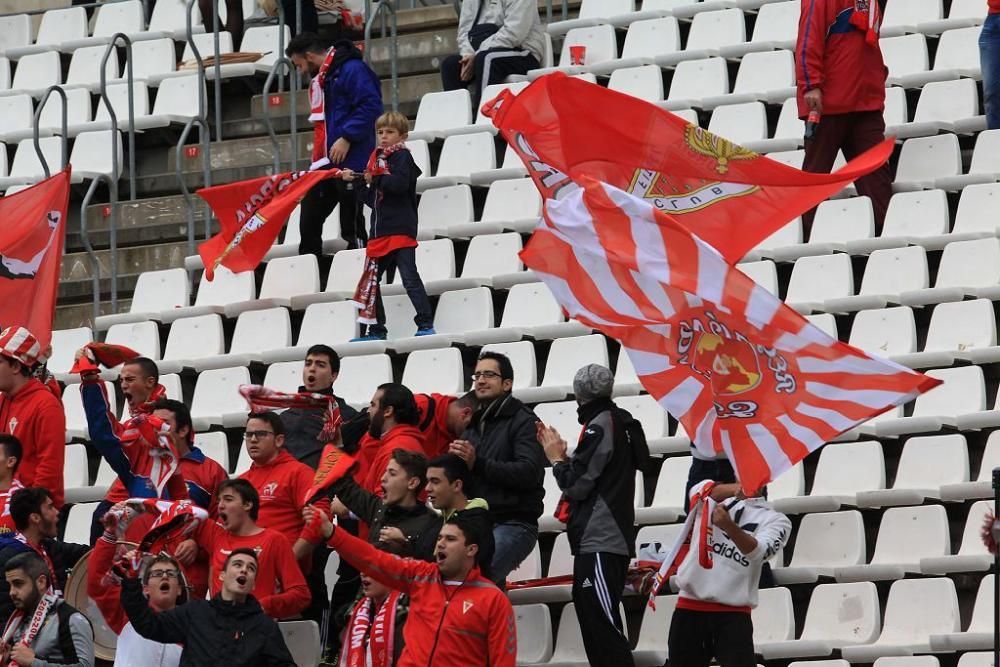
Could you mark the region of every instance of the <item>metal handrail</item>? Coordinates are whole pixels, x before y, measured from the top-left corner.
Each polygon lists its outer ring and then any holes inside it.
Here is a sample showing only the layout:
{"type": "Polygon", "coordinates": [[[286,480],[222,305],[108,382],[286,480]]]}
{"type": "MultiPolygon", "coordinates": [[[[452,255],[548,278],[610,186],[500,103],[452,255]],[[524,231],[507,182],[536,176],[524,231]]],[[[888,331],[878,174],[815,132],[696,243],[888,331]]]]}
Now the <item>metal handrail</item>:
{"type": "MultiPolygon", "coordinates": [[[[191,48],[196,60],[198,77],[200,84],[198,93],[199,99],[199,117],[203,119],[207,120],[207,104],[205,86],[206,79],[204,62],[199,50],[193,39],[193,23],[191,14],[196,0],[187,0],[186,5],[186,40],[191,48]]],[[[205,131],[208,131],[206,122],[205,131]]]]}
{"type": "Polygon", "coordinates": [[[377,17],[381,19],[381,36],[384,40],[386,36],[386,20],[385,13],[388,12],[390,37],[389,47],[390,51],[390,70],[392,109],[398,112],[399,100],[397,50],[397,14],[391,0],[378,0],[374,10],[366,20],[364,36],[365,51],[364,58],[367,65],[371,66],[371,56],[370,45],[372,28],[377,17]]]}
{"type": "MultiPolygon", "coordinates": [[[[122,41],[126,52],[127,84],[128,88],[128,131],[130,200],[134,201],[136,197],[136,166],[134,92],[134,85],[132,51],[132,39],[124,33],[116,33],[107,47],[101,62],[100,77],[100,96],[108,111],[111,120],[112,138],[113,143],[112,156],[113,173],[118,175],[119,171],[116,135],[118,131],[118,123],[117,114],[114,109],[107,94],[106,67],[107,62],[112,53],[116,53],[115,48],[118,42],[122,41]]],[[[116,231],[112,229],[112,239],[116,231]]]]}
{"type": "MultiPolygon", "coordinates": [[[[80,215],[80,225],[81,241],[90,260],[93,285],[93,316],[95,322],[100,313],[100,264],[89,238],[89,231],[87,225],[87,211],[98,184],[103,181],[108,185],[111,216],[110,227],[113,231],[117,226],[119,213],[117,180],[104,174],[97,174],[91,182],[86,194],[81,204],[80,215]]],[[[111,308],[113,312],[117,310],[117,301],[116,250],[113,245],[110,250],[110,257],[112,262],[111,275],[111,308]]]]}
{"type": "MultiPolygon", "coordinates": [[[[215,120],[216,128],[216,142],[222,142],[222,89],[220,42],[219,8],[218,4],[219,0],[212,0],[213,19],[214,71],[215,120]]],[[[203,79],[202,86],[207,85],[203,79]]]]}
{"type": "MultiPolygon", "coordinates": [[[[194,125],[199,125],[202,149],[206,151],[203,162],[203,176],[206,187],[210,185],[210,165],[207,152],[210,145],[208,138],[208,122],[203,118],[194,117],[187,122],[181,134],[176,147],[176,153],[175,168],[180,190],[186,205],[188,246],[188,255],[195,255],[195,226],[194,203],[190,192],[185,182],[181,166],[183,161],[183,148],[190,132],[194,125]]],[[[207,202],[203,202],[205,233],[205,240],[211,237],[211,210],[207,202]]]]}
{"type": "MultiPolygon", "coordinates": [[[[274,170],[275,174],[281,173],[280,160],[280,148],[277,136],[274,129],[270,111],[270,105],[269,100],[272,83],[277,73],[284,64],[290,71],[295,69],[293,64],[286,56],[280,56],[273,64],[264,84],[262,95],[262,109],[267,130],[273,148],[274,170]]],[[[296,120],[295,108],[295,100],[294,96],[289,100],[292,107],[291,115],[293,124],[296,120]]],[[[292,165],[292,171],[296,170],[297,152],[296,150],[292,165]]],[[[292,142],[297,146],[296,137],[293,131],[292,142]]]]}
{"type": "Polygon", "coordinates": [[[51,177],[51,171],[47,161],[41,149],[39,127],[40,115],[48,99],[53,92],[57,92],[62,99],[61,122],[61,150],[62,156],[60,169],[64,168],[68,162],[68,100],[64,89],[58,85],[53,85],[46,90],[34,112],[33,125],[33,145],[42,167],[45,178],[51,177]]]}

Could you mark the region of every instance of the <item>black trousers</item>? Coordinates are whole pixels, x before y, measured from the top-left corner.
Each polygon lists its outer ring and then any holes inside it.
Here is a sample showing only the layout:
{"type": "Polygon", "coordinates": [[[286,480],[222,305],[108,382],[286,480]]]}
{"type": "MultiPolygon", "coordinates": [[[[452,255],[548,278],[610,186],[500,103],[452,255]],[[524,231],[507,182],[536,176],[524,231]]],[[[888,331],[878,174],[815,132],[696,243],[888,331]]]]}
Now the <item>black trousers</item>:
{"type": "Polygon", "coordinates": [[[471,82],[461,81],[461,55],[449,55],[441,62],[441,76],[444,90],[456,90],[470,87],[473,109],[478,110],[482,90],[485,86],[504,82],[509,75],[524,75],[530,70],[539,68],[540,64],[535,56],[525,49],[496,48],[476,53],[473,78],[471,82]]]}
{"type": "Polygon", "coordinates": [[[572,595],[589,664],[593,666],[619,667],[633,665],[630,643],[622,623],[619,607],[622,595],[629,560],[627,556],[608,553],[576,554],[574,561],[574,576],[572,595]]]}
{"type": "MultiPolygon", "coordinates": [[[[416,267],[415,248],[402,248],[378,259],[378,280],[380,285],[384,275],[388,272],[389,280],[393,279],[396,269],[400,273],[403,285],[416,312],[414,321],[418,329],[429,328],[433,326],[433,312],[425,289],[416,267]]],[[[387,331],[385,324],[386,319],[380,286],[376,294],[376,317],[377,323],[369,326],[369,334],[385,335],[387,331]]]]}
{"type": "Polygon", "coordinates": [[[756,667],[753,642],[753,628],[750,614],[738,612],[704,612],[678,608],[673,615],[669,631],[668,646],[669,659],[668,664],[680,667],[708,667],[714,657],[721,667],[756,667]]]}
{"type": "Polygon", "coordinates": [[[339,202],[340,210],[341,237],[347,242],[349,248],[362,248],[367,240],[361,208],[356,189],[347,187],[348,183],[335,179],[327,179],[316,184],[302,200],[300,212],[300,235],[299,254],[312,254],[322,261],[322,229],[325,221],[339,202]]]}
{"type": "Polygon", "coordinates": [[[296,5],[301,5],[301,22],[302,32],[318,33],[318,14],[313,0],[280,0],[284,8],[285,20],[290,30],[292,36],[296,36],[296,5]]]}

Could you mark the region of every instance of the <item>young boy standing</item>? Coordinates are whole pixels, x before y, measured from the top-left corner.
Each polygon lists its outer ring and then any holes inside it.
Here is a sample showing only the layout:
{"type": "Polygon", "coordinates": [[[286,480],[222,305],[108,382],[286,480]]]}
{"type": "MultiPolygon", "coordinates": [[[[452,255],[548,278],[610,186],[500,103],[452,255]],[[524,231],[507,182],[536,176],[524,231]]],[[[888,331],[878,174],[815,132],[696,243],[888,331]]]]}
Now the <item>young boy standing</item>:
{"type": "MultiPolygon", "coordinates": [[[[388,272],[391,278],[398,268],[405,289],[416,311],[417,336],[434,334],[432,309],[416,265],[417,204],[416,183],[421,172],[405,144],[409,126],[407,118],[398,112],[386,112],[376,120],[377,147],[371,156],[359,187],[359,197],[372,209],[370,234],[366,251],[367,261],[353,301],[359,309],[358,321],[368,325],[367,335],[355,340],[382,340],[386,338],[385,314],[379,286],[382,276],[388,272]]],[[[344,180],[354,181],[363,176],[346,168],[341,175],[344,180]]]]}

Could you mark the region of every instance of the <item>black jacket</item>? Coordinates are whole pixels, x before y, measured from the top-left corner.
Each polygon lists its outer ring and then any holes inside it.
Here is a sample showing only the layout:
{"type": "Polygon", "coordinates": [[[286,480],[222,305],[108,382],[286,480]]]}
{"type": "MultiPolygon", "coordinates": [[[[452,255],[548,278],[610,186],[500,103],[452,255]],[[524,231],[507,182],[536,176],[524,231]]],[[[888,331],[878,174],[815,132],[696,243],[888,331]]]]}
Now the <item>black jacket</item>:
{"type": "Polygon", "coordinates": [[[623,421],[618,409],[610,399],[597,399],[578,407],[578,419],[585,429],[571,458],[552,467],[554,476],[570,504],[567,531],[572,553],[610,553],[634,557],[634,506],[636,461],[625,434],[623,421]]]}
{"type": "Polygon", "coordinates": [[[479,497],[486,500],[495,523],[518,521],[536,524],[543,510],[545,460],[543,451],[537,440],[536,427],[538,419],[532,411],[508,393],[475,412],[463,438],[471,442],[476,450],[476,460],[473,468],[474,478],[468,497],[479,497]]]}
{"type": "MultiPolygon", "coordinates": [[[[323,410],[290,408],[284,411],[280,416],[285,428],[285,448],[299,461],[316,470],[319,460],[323,448],[326,443],[320,442],[317,438],[323,426],[323,410]]],[[[340,409],[342,419],[345,423],[355,417],[358,413],[344,399],[334,396],[340,409]]],[[[333,395],[332,388],[326,390],[315,392],[327,395],[333,395]]],[[[299,392],[306,392],[305,387],[300,387],[299,392]]]]}
{"type": "MultiPolygon", "coordinates": [[[[90,546],[62,542],[54,539],[44,539],[42,545],[52,562],[53,566],[56,570],[54,574],[59,592],[64,590],[68,573],[82,557],[90,551],[90,546]]],[[[0,574],[8,561],[17,554],[32,551],[31,547],[17,540],[13,531],[0,535],[0,574]]],[[[0,577],[0,626],[5,626],[14,609],[9,593],[10,587],[5,577],[0,577]]]]}
{"type": "Polygon", "coordinates": [[[164,612],[153,612],[143,594],[140,579],[128,578],[123,581],[121,589],[121,601],[133,627],[140,635],[153,641],[170,644],[178,643],[184,646],[179,665],[185,667],[296,667],[276,622],[267,616],[256,599],[252,595],[242,604],[229,603],[222,600],[220,593],[210,601],[195,599],[164,612]]]}
{"type": "Polygon", "coordinates": [[[370,239],[394,235],[403,235],[413,238],[417,236],[417,202],[416,187],[417,179],[422,173],[407,148],[391,153],[388,157],[389,174],[373,176],[371,186],[366,185],[363,180],[354,181],[364,202],[372,209],[370,239]]]}
{"type": "Polygon", "coordinates": [[[371,544],[377,544],[379,540],[379,532],[384,527],[398,527],[408,539],[408,545],[400,555],[428,561],[432,560],[441,522],[441,517],[420,502],[412,508],[405,508],[398,505],[386,505],[382,499],[361,488],[351,477],[345,477],[333,484],[331,490],[352,513],[369,526],[368,539],[371,544]]]}

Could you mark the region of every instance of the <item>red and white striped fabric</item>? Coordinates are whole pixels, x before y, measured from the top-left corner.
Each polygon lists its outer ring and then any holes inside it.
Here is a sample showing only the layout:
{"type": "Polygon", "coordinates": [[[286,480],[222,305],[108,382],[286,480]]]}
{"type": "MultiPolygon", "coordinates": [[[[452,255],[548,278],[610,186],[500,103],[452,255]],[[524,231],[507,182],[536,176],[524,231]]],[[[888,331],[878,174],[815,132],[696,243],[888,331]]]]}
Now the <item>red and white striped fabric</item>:
{"type": "Polygon", "coordinates": [[[24,327],[12,326],[0,332],[0,355],[11,358],[29,367],[33,366],[39,361],[41,354],[41,347],[39,342],[33,334],[24,327]]]}
{"type": "Polygon", "coordinates": [[[895,363],[875,357],[833,339],[723,259],[717,251],[647,202],[612,186],[588,179],[556,200],[546,201],[547,224],[541,224],[521,254],[523,261],[541,277],[570,316],[621,341],[645,389],[684,426],[699,451],[710,457],[723,450],[735,466],[743,487],[753,491],[773,479],[827,441],[891,407],[905,403],[940,383],[895,363]]]}

